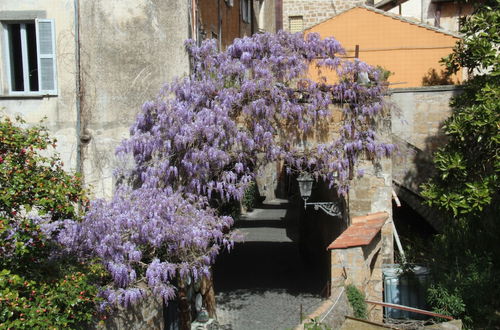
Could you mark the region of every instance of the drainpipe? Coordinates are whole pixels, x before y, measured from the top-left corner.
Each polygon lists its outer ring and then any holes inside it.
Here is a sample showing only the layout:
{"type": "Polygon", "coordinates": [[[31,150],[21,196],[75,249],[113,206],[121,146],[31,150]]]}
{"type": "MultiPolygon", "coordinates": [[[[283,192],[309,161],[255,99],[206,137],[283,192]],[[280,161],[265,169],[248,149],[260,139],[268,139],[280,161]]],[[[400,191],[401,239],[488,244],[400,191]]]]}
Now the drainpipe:
{"type": "Polygon", "coordinates": [[[424,1],[426,0],[421,0],[421,22],[424,23],[424,1]]]}
{"type": "Polygon", "coordinates": [[[80,51],[79,16],[79,0],[74,0],[74,21],[75,43],[75,72],[76,104],[76,137],[77,141],[76,170],[83,175],[83,170],[81,152],[82,154],[81,139],[81,81],[80,58],[80,51]]]}

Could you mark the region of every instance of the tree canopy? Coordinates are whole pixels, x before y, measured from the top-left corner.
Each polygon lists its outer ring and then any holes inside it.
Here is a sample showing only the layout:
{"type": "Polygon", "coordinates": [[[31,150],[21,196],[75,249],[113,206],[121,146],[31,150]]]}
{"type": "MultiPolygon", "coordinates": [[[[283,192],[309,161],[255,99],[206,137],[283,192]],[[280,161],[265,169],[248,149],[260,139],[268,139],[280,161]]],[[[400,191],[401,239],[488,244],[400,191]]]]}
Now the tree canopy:
{"type": "Polygon", "coordinates": [[[452,72],[463,66],[474,76],[463,85],[463,93],[453,99],[451,105],[453,113],[443,124],[448,143],[435,154],[434,162],[438,175],[423,186],[423,194],[430,205],[442,209],[447,216],[445,231],[435,239],[431,260],[435,281],[430,293],[431,301],[438,311],[463,318],[469,326],[489,326],[500,324],[498,313],[500,306],[498,298],[500,292],[497,283],[500,276],[500,261],[498,250],[500,203],[499,195],[500,179],[500,60],[499,52],[500,40],[500,0],[491,0],[478,5],[474,14],[462,21],[461,32],[465,35],[445,62],[452,72]]]}

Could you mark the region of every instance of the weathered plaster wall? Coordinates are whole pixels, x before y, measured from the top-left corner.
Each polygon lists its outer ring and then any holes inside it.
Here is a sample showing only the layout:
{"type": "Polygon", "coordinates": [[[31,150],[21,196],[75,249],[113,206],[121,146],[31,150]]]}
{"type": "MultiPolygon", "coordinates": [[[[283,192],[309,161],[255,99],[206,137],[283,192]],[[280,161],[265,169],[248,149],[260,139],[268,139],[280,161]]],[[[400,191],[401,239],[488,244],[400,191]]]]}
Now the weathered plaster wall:
{"type": "Polygon", "coordinates": [[[58,92],[56,96],[24,97],[16,97],[8,96],[9,87],[6,74],[5,43],[3,29],[1,27],[0,46],[0,114],[5,114],[11,116],[22,115],[29,124],[38,124],[45,116],[47,119],[43,124],[48,127],[52,135],[59,140],[57,150],[61,157],[67,170],[77,170],[77,141],[76,122],[77,118],[75,92],[75,69],[74,14],[73,0],[36,0],[8,1],[2,0],[0,4],[0,22],[6,19],[19,18],[31,19],[38,18],[55,19],[56,57],[58,92]]]}
{"type": "Polygon", "coordinates": [[[289,31],[289,18],[292,16],[303,16],[304,30],[327,19],[343,11],[358,5],[364,4],[367,1],[361,0],[316,0],[312,1],[306,0],[283,0],[283,30],[289,31]]]}
{"type": "Polygon", "coordinates": [[[188,72],[189,68],[188,58],[185,53],[183,43],[188,37],[189,30],[187,1],[169,0],[87,0],[81,2],[81,56],[82,78],[82,130],[91,137],[90,142],[82,147],[83,169],[86,183],[92,185],[96,196],[107,196],[111,194],[114,183],[112,175],[113,168],[119,165],[114,156],[114,150],[121,140],[129,136],[129,129],[142,103],[155,97],[164,83],[169,81],[175,76],[180,76],[188,72]]]}

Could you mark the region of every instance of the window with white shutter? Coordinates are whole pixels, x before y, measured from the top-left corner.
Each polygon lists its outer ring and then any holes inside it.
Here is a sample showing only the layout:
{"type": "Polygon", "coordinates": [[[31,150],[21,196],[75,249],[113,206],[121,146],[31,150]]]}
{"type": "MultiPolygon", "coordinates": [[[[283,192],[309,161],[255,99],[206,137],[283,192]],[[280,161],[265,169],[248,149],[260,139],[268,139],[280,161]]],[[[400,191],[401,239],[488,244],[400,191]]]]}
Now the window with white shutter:
{"type": "Polygon", "coordinates": [[[56,65],[55,44],[55,33],[54,20],[48,19],[34,19],[36,20],[14,21],[3,21],[4,32],[6,68],[10,94],[15,95],[31,94],[44,95],[57,95],[56,65]]]}
{"type": "Polygon", "coordinates": [[[39,68],[38,73],[40,85],[40,92],[50,94],[57,94],[56,73],[55,42],[55,31],[54,20],[48,19],[36,19],[37,43],[38,66],[39,68]]]}

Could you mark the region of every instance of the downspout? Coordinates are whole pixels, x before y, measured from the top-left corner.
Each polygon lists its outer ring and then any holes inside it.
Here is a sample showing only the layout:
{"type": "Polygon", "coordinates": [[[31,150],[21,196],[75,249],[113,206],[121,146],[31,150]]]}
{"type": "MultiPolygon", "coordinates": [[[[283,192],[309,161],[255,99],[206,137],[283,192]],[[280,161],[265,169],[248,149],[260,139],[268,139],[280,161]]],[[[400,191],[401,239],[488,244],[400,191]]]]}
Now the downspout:
{"type": "Polygon", "coordinates": [[[75,73],[76,77],[75,81],[76,95],[76,139],[77,145],[76,166],[76,170],[83,176],[82,156],[81,137],[81,81],[80,58],[80,51],[79,16],[79,0],[74,0],[74,20],[75,42],[75,73]]]}
{"type": "Polygon", "coordinates": [[[421,0],[421,22],[424,23],[425,23],[424,20],[424,0],[421,0]]]}

